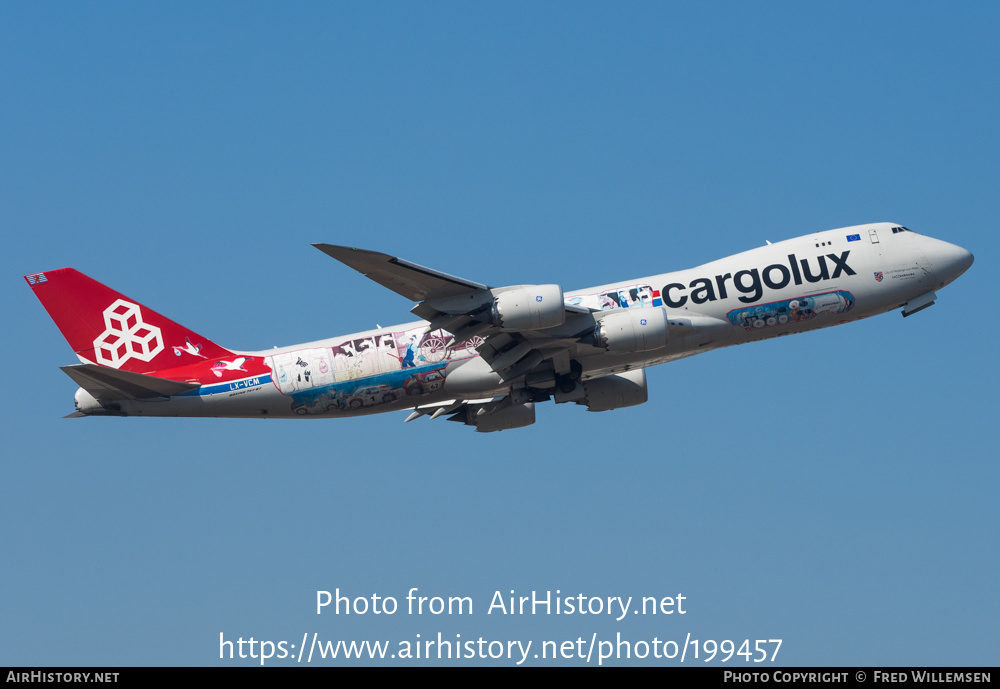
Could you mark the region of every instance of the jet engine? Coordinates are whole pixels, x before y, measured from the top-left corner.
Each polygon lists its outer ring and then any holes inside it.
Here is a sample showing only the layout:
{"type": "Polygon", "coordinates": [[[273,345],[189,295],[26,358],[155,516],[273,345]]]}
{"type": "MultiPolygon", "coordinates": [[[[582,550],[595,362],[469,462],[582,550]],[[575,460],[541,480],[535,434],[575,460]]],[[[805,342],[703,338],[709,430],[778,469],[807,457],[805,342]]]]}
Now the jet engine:
{"type": "Polygon", "coordinates": [[[495,326],[509,331],[538,330],[562,325],[565,320],[565,308],[563,300],[563,291],[559,285],[524,285],[506,289],[495,296],[490,315],[490,322],[495,326]]]}
{"type": "Polygon", "coordinates": [[[641,404],[648,400],[648,392],[644,368],[611,375],[583,382],[585,395],[582,399],[577,400],[577,404],[586,405],[589,411],[604,411],[641,404]]]}
{"type": "Polygon", "coordinates": [[[600,320],[594,330],[594,340],[596,345],[609,351],[626,353],[648,351],[666,346],[668,337],[668,317],[665,309],[661,308],[643,309],[625,309],[612,313],[600,320]]]}

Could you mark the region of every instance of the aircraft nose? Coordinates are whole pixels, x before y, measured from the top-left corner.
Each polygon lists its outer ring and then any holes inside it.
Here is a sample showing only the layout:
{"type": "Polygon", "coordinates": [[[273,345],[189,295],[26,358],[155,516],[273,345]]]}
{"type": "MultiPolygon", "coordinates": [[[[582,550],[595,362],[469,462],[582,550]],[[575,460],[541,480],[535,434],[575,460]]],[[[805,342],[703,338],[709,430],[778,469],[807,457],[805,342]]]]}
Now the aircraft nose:
{"type": "Polygon", "coordinates": [[[933,244],[926,253],[935,276],[944,284],[950,283],[969,269],[975,260],[971,252],[959,246],[938,240],[934,240],[933,244]]]}

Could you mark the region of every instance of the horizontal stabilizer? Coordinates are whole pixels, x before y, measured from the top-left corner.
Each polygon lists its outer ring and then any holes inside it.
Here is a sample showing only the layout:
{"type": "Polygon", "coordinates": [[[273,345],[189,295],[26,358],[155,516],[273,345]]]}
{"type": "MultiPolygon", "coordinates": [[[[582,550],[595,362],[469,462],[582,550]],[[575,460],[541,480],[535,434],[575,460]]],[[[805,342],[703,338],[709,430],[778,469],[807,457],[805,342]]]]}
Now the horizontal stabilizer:
{"type": "Polygon", "coordinates": [[[176,381],[143,374],[109,368],[93,364],[79,364],[60,367],[64,372],[96,399],[147,399],[171,396],[199,388],[199,384],[176,381]]]}

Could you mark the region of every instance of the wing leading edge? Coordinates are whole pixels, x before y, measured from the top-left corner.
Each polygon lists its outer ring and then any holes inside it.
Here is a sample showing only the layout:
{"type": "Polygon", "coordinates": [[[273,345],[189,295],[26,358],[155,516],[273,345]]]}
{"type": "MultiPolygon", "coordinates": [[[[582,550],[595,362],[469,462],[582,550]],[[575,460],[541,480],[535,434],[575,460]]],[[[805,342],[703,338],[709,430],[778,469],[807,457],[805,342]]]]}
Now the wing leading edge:
{"type": "Polygon", "coordinates": [[[420,302],[429,298],[453,296],[469,292],[488,291],[490,288],[482,284],[456,277],[411,263],[402,259],[378,252],[321,243],[315,243],[314,247],[352,268],[379,284],[415,302],[420,302]]]}

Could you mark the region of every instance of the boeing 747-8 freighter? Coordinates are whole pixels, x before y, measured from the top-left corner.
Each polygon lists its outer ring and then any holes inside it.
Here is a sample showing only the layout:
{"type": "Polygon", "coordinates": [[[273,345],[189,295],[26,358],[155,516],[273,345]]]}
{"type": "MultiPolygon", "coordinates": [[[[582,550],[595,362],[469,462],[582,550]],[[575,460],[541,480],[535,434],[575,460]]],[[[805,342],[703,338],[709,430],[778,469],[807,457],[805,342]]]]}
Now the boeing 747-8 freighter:
{"type": "Polygon", "coordinates": [[[386,254],[325,244],[315,247],[411,301],[418,321],[320,341],[256,352],[229,350],[71,268],[24,276],[82,363],[62,368],[78,385],[73,416],[168,416],[327,418],[409,409],[408,419],[447,416],[486,433],[533,424],[537,402],[576,403],[592,411],[605,411],[647,402],[646,367],[720,348],[845,323],[899,309],[907,317],[934,304],[937,291],[964,273],[974,262],[970,251],[890,223],[877,223],[821,232],[767,245],[686,270],[616,282],[569,292],[554,284],[493,287],[432,270],[386,254]]]}

